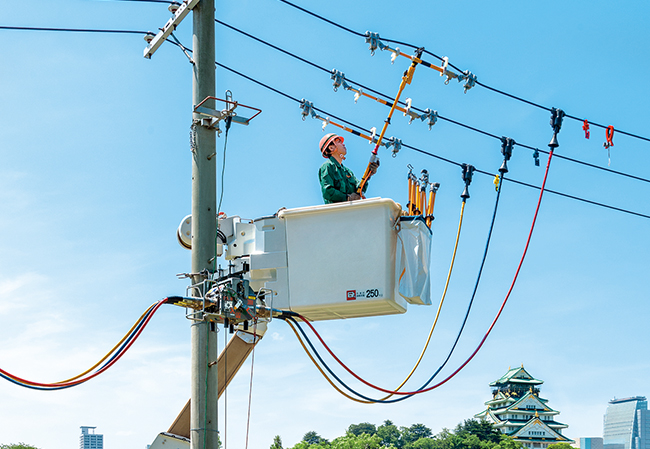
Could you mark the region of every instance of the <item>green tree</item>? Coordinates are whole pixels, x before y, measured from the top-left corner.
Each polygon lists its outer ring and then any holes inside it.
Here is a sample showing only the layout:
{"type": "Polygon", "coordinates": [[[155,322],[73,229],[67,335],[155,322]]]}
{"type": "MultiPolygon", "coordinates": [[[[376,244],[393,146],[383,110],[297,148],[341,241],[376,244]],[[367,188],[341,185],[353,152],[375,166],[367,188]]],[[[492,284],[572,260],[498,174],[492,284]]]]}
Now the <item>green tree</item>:
{"type": "Polygon", "coordinates": [[[36,447],[22,442],[21,443],[15,444],[0,444],[0,449],[40,449],[36,447]]]}
{"type": "Polygon", "coordinates": [[[548,449],[574,449],[569,443],[561,442],[557,443],[549,444],[548,449]]]}
{"type": "Polygon", "coordinates": [[[403,441],[399,429],[389,420],[385,420],[383,424],[377,428],[377,436],[379,436],[381,442],[381,446],[386,447],[392,446],[398,449],[401,449],[403,446],[403,441]]]}
{"type": "Polygon", "coordinates": [[[274,438],[273,443],[270,447],[270,449],[283,449],[282,442],[282,441],[279,435],[276,435],[274,438]]]}
{"type": "Polygon", "coordinates": [[[348,432],[345,436],[336,438],[331,442],[330,449],[381,449],[380,439],[378,435],[371,435],[364,433],[358,435],[348,432]]]}
{"type": "Polygon", "coordinates": [[[455,434],[461,436],[468,434],[477,436],[480,441],[488,441],[495,444],[500,443],[502,433],[495,429],[491,423],[483,419],[478,421],[474,419],[469,419],[458,425],[455,430],[455,434]]]}
{"type": "Polygon", "coordinates": [[[328,440],[323,438],[318,434],[314,431],[309,431],[304,435],[302,440],[310,445],[325,445],[330,444],[328,440]]]}
{"type": "Polygon", "coordinates": [[[353,424],[348,427],[347,432],[352,434],[356,436],[359,436],[363,434],[371,435],[375,435],[377,433],[377,429],[375,425],[367,422],[357,424],[353,424]]]}
{"type": "Polygon", "coordinates": [[[401,436],[404,443],[406,445],[413,443],[422,438],[429,438],[433,435],[431,429],[422,424],[414,424],[409,427],[401,427],[401,436]]]}

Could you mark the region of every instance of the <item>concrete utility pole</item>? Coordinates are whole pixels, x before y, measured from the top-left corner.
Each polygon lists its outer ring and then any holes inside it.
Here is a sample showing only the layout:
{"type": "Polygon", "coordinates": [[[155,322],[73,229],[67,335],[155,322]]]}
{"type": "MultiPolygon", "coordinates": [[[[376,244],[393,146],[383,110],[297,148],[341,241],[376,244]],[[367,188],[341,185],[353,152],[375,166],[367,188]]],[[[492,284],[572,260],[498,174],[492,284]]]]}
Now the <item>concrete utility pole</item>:
{"type": "MultiPolygon", "coordinates": [[[[194,112],[193,119],[195,126],[195,148],[192,154],[192,244],[191,267],[192,273],[198,273],[204,270],[211,270],[215,260],[215,240],[217,227],[216,210],[216,157],[213,157],[216,147],[215,130],[200,126],[200,116],[194,112]]],[[[217,339],[216,324],[201,320],[195,320],[191,326],[191,449],[217,449],[218,435],[217,410],[218,406],[217,351],[217,339]]],[[[193,105],[197,105],[208,96],[215,96],[216,79],[215,60],[215,11],[214,0],[200,0],[193,10],[193,105]]],[[[195,284],[205,280],[205,276],[195,274],[192,279],[195,284]]],[[[205,103],[206,107],[215,108],[214,99],[205,103]]],[[[194,296],[203,296],[204,292],[194,292],[194,296]]]]}

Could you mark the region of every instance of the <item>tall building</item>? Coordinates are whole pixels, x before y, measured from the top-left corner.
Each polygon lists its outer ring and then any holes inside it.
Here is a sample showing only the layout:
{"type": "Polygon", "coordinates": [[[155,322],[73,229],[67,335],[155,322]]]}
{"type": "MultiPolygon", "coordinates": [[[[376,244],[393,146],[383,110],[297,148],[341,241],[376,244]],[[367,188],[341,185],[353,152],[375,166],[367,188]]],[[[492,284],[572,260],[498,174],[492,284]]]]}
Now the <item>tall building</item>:
{"type": "Polygon", "coordinates": [[[81,426],[81,430],[80,441],[79,449],[103,449],[103,434],[95,434],[96,427],[81,426]],[[88,430],[92,429],[92,433],[88,430]]]}
{"type": "Polygon", "coordinates": [[[603,444],[603,438],[597,437],[581,437],[579,440],[579,445],[580,449],[604,449],[603,444]]]}
{"type": "Polygon", "coordinates": [[[650,449],[650,415],[648,410],[646,397],[640,396],[611,400],[604,416],[603,439],[604,449],[650,449]]]}
{"type": "Polygon", "coordinates": [[[527,448],[544,449],[550,444],[562,442],[573,443],[573,441],[562,435],[562,430],[569,426],[554,420],[560,412],[550,408],[547,404],[548,400],[539,397],[539,387],[544,381],[535,379],[525,370],[523,365],[519,368],[509,369],[505,375],[490,384],[493,388],[491,400],[485,402],[487,409],[480,413],[475,415],[476,418],[485,419],[493,424],[494,428],[510,436],[527,448]]]}

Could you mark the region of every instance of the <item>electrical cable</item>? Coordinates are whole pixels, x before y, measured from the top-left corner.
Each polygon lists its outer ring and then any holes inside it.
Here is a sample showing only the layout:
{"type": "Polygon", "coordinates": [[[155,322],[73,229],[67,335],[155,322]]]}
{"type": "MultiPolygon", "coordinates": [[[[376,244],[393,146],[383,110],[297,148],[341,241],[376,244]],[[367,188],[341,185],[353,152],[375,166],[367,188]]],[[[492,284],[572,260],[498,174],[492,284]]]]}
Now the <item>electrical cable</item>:
{"type": "MultiPolygon", "coordinates": [[[[217,23],[278,51],[326,73],[331,74],[332,72],[324,67],[314,63],[293,53],[279,47],[255,36],[215,18],[217,23]]],[[[557,154],[554,157],[610,173],[648,183],[650,183],[650,179],[645,178],[593,164],[573,158],[557,154]]],[[[442,120],[495,139],[499,140],[502,138],[494,134],[466,124],[439,114],[436,116],[442,120]]],[[[358,82],[346,78],[347,81],[360,87],[365,91],[371,92],[386,99],[389,103],[382,103],[389,107],[393,107],[394,99],[385,93],[380,92],[358,82]]],[[[548,155],[548,151],[542,150],[535,147],[516,142],[516,145],[548,155]]],[[[422,109],[412,106],[411,109],[422,114],[426,112],[422,109]]],[[[406,102],[398,101],[397,104],[406,106],[406,102]]],[[[546,108],[542,107],[542,109],[551,110],[546,108]]],[[[400,42],[390,41],[400,44],[400,42]]],[[[180,48],[185,49],[185,47],[180,48]]]]}
{"type": "Polygon", "coordinates": [[[0,26],[0,30],[34,31],[66,32],[100,33],[125,34],[141,34],[145,35],[149,33],[147,31],[125,30],[103,29],[92,29],[70,28],[37,27],[11,26],[0,26]]]}
{"type": "Polygon", "coordinates": [[[292,3],[286,0],[280,0],[280,1],[289,5],[306,13],[326,22],[330,24],[360,37],[365,37],[365,34],[360,33],[353,30],[337,23],[323,17],[292,3]]]}
{"type": "MultiPolygon", "coordinates": [[[[13,383],[27,388],[45,391],[65,389],[81,384],[95,377],[104,372],[120,359],[128,350],[137,339],[161,305],[167,302],[170,298],[165,298],[150,306],[131,329],[127,332],[128,337],[121,340],[120,347],[106,363],[93,373],[84,377],[83,376],[89,373],[92,369],[80,375],[74,377],[69,380],[51,383],[40,383],[27,380],[14,375],[4,370],[0,369],[0,377],[1,377],[13,383]]],[[[95,367],[102,363],[111,352],[108,353],[95,367]]]]}
{"type": "MultiPolygon", "coordinates": [[[[451,379],[467,365],[478,352],[493,329],[501,314],[508,300],[516,282],[525,258],[536,222],[544,191],[553,154],[553,150],[551,149],[547,163],[546,169],[539,197],[531,226],[524,250],[516,271],[513,280],[497,314],[484,336],[477,347],[467,359],[450,375],[440,382],[428,388],[428,386],[443,367],[441,367],[431,376],[420,389],[412,392],[393,392],[394,394],[407,395],[401,398],[389,401],[382,401],[391,403],[403,400],[413,395],[432,390],[442,385],[451,379]]],[[[389,392],[389,391],[373,385],[359,377],[340,361],[327,345],[306,318],[298,314],[298,317],[309,326],[333,358],[345,369],[352,375],[363,383],[371,387],[380,391],[389,392]]],[[[450,354],[443,364],[446,364],[451,354],[450,354]]],[[[465,320],[460,331],[465,326],[465,320]]],[[[457,340],[451,350],[456,346],[457,340]]],[[[492,228],[489,232],[491,236],[492,228]]],[[[496,217],[496,210],[494,215],[496,217]]],[[[485,253],[487,255],[487,248],[485,253]]],[[[337,380],[341,381],[336,377],[337,380]]]]}
{"type": "MultiPolygon", "coordinates": [[[[594,201],[548,189],[547,192],[556,195],[593,205],[644,218],[650,218],[650,215],[640,213],[594,201]]],[[[300,104],[302,102],[296,98],[240,72],[221,63],[217,62],[217,66],[233,73],[282,96],[300,104]]],[[[404,143],[402,143],[402,147],[407,148],[420,153],[437,159],[457,166],[461,166],[461,164],[452,160],[421,149],[404,143]]],[[[358,126],[335,115],[328,113],[321,109],[314,107],[313,109],[358,129],[362,130],[369,133],[370,131],[362,127],[358,126]]],[[[504,180],[539,190],[539,187],[523,182],[507,178],[504,180]]],[[[496,174],[476,169],[477,172],[494,177],[496,174]]]]}
{"type": "MultiPolygon", "coordinates": [[[[357,36],[366,38],[366,34],[359,33],[349,28],[343,26],[333,21],[292,3],[286,0],[280,0],[280,1],[323,21],[346,31],[357,36]]],[[[497,93],[546,111],[550,112],[551,108],[530,101],[523,98],[489,86],[476,80],[475,83],[480,86],[497,93]]],[[[633,133],[622,131],[616,128],[616,132],[645,141],[650,142],[650,138],[644,137],[633,133]]],[[[416,49],[422,47],[407,43],[385,38],[382,38],[383,41],[390,42],[416,49]]],[[[564,116],[583,123],[585,119],[567,114],[564,116]]],[[[442,61],[443,58],[425,49],[424,53],[428,54],[442,61]]],[[[589,121],[589,124],[607,130],[607,126],[589,121]]],[[[449,66],[462,73],[464,71],[449,62],[449,66]]]]}
{"type": "MultiPolygon", "coordinates": [[[[410,372],[404,380],[394,391],[399,391],[413,375],[420,364],[427,350],[438,321],[445,298],[448,290],[457,252],[462,226],[466,201],[463,199],[461,207],[459,223],[451,261],[443,291],[435,317],[424,346],[416,363],[410,372]]],[[[392,393],[381,399],[385,400],[393,396],[392,393]]]]}

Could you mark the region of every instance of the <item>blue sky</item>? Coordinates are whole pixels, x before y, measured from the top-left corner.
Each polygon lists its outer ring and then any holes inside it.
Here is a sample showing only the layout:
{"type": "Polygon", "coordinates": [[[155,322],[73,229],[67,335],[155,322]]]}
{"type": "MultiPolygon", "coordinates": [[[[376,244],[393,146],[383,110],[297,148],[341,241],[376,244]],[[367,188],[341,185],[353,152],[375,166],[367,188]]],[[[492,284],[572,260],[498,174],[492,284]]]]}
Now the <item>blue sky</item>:
{"type": "MultiPolygon", "coordinates": [[[[186,56],[167,43],[149,61],[141,57],[145,44],[140,36],[14,31],[0,30],[0,218],[0,368],[34,381],[55,381],[85,370],[115,344],[148,305],[165,296],[185,293],[186,283],[174,275],[189,270],[189,253],[177,244],[174,230],[190,209],[191,70],[186,56]]],[[[479,412],[490,395],[488,384],[519,363],[544,382],[541,395],[557,410],[570,438],[602,435],[602,418],[609,398],[650,394],[648,379],[648,219],[546,194],[521,275],[502,316],[482,350],[460,374],[437,390],[394,405],[360,405],[341,397],[319,376],[284,323],[273,322],[255,355],[249,446],[268,447],[276,434],[290,447],[310,429],[334,439],[351,423],[393,421],[399,426],[422,422],[437,432],[479,412]]],[[[358,32],[375,31],[384,37],[419,45],[476,74],[483,83],[551,108],[648,137],[648,17],[646,2],[438,2],[296,2],[358,32]]],[[[48,449],[61,449],[76,444],[80,425],[97,426],[108,447],[142,448],[168,427],[189,396],[189,325],[181,308],[165,307],[157,314],[136,345],[108,372],[81,386],[58,392],[36,392],[1,382],[0,443],[23,441],[48,449]]],[[[301,120],[298,104],[220,68],[216,73],[219,98],[229,89],[238,101],[264,110],[248,127],[232,126],[228,142],[223,211],[253,219],[281,209],[321,203],[316,173],[322,159],[316,148],[323,131],[318,120],[301,120]]],[[[393,65],[385,51],[371,56],[363,40],[274,0],[216,1],[218,19],[379,91],[394,95],[409,61],[401,57],[393,65]]],[[[364,98],[355,105],[350,91],[333,92],[329,75],[217,25],[217,61],[297,98],[307,98],[320,108],[365,128],[381,127],[389,108],[364,98]]],[[[417,359],[436,309],[412,306],[405,315],[316,323],[337,354],[363,376],[385,387],[397,386],[417,359]]],[[[434,109],[446,117],[545,150],[551,136],[549,113],[477,87],[464,94],[460,83],[444,84],[438,73],[420,66],[404,93],[417,107],[434,109]]],[[[538,195],[536,190],[509,183],[504,186],[487,264],[465,334],[444,373],[450,373],[472,352],[492,320],[510,284],[526,240],[538,195]]],[[[394,159],[383,148],[380,171],[372,180],[367,194],[406,203],[406,165],[427,169],[441,185],[436,205],[432,251],[432,302],[439,301],[453,249],[463,187],[459,168],[404,148],[394,159]]],[[[470,190],[455,270],[433,344],[413,382],[418,386],[439,366],[457,332],[474,284],[496,195],[490,176],[476,175],[470,190]]],[[[109,1],[25,1],[4,7],[0,25],[145,30],[157,30],[170,16],[164,4],[109,1]]],[[[499,141],[440,120],[432,129],[396,115],[387,133],[412,146],[495,173],[501,162],[499,141]]],[[[556,159],[552,160],[547,188],[648,215],[649,184],[556,159]]],[[[222,437],[232,446],[244,446],[250,366],[246,363],[220,403],[222,437]]],[[[593,127],[587,141],[580,122],[564,120],[558,154],[608,168],[604,130],[593,127]]],[[[609,168],[648,179],[649,143],[616,133],[609,168]]],[[[517,146],[509,165],[511,178],[541,185],[546,156],[536,168],[530,150],[517,146]]],[[[372,149],[365,141],[347,134],[348,166],[360,174],[372,149]]],[[[175,33],[186,46],[192,45],[189,19],[175,33]]],[[[223,137],[216,141],[221,165],[223,137]]]]}

